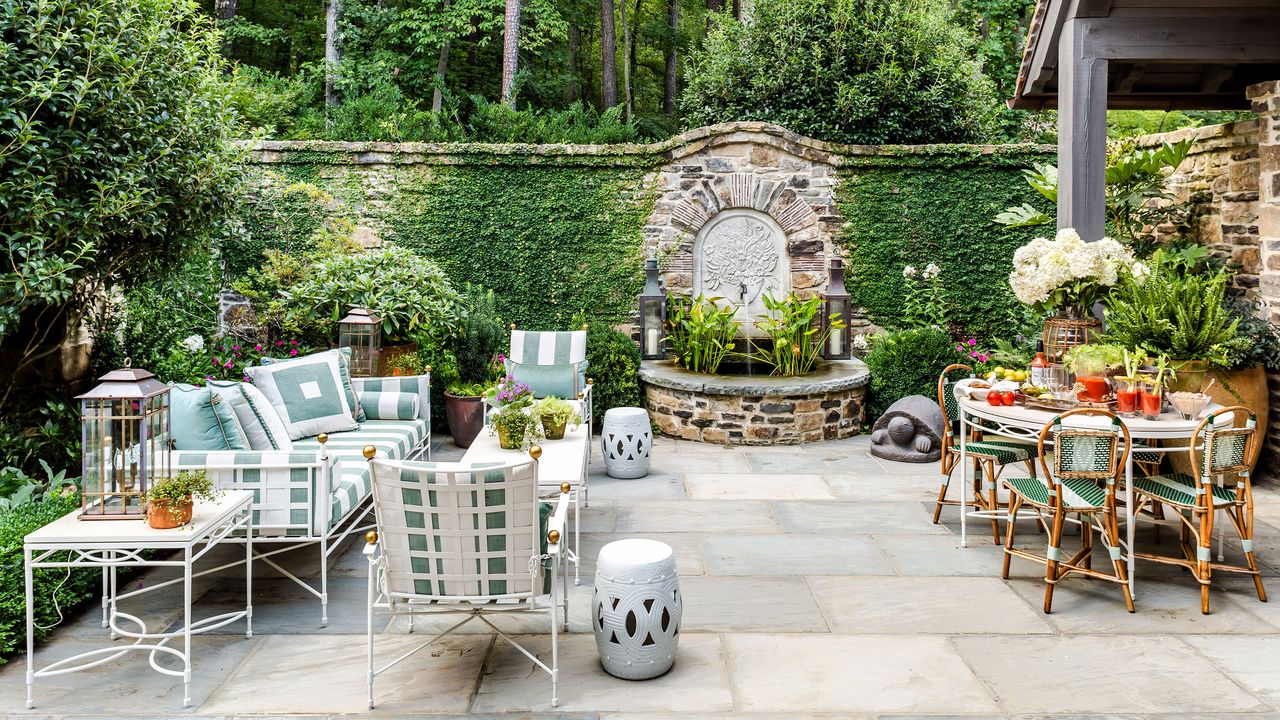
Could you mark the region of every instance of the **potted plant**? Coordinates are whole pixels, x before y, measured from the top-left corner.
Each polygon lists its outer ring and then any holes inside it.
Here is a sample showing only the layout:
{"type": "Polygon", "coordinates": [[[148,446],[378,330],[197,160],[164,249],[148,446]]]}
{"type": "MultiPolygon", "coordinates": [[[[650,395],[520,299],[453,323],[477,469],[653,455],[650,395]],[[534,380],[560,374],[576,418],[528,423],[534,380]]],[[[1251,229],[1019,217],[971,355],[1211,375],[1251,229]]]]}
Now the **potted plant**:
{"type": "Polygon", "coordinates": [[[1123,366],[1125,348],[1117,345],[1093,343],[1073,347],[1067,352],[1064,362],[1075,375],[1077,384],[1084,388],[1079,394],[1079,400],[1089,402],[1103,402],[1108,392],[1107,377],[1109,371],[1123,366]]]}
{"type": "Polygon", "coordinates": [[[538,401],[531,406],[530,414],[539,421],[546,438],[550,440],[563,439],[567,427],[571,422],[574,430],[581,424],[582,419],[576,408],[570,402],[551,396],[538,401]]]}
{"type": "Polygon", "coordinates": [[[448,427],[455,444],[462,448],[469,448],[474,440],[484,426],[484,398],[486,387],[483,383],[465,383],[459,382],[448,385],[444,393],[444,406],[448,427]]]}
{"type": "Polygon", "coordinates": [[[1135,272],[1124,278],[1118,291],[1111,296],[1107,304],[1107,341],[1129,348],[1139,348],[1154,356],[1163,355],[1168,357],[1173,376],[1168,389],[1172,391],[1200,392],[1207,373],[1212,367],[1227,367],[1230,353],[1249,342],[1238,333],[1239,320],[1232,317],[1227,304],[1226,294],[1228,275],[1226,271],[1196,273],[1163,251],[1156,251],[1148,266],[1135,266],[1135,272]]]}
{"type": "Polygon", "coordinates": [[[535,441],[541,437],[540,427],[536,420],[526,411],[531,401],[527,400],[506,405],[490,415],[490,429],[497,434],[501,449],[517,450],[522,448],[527,440],[531,442],[535,441]]]}
{"type": "Polygon", "coordinates": [[[191,521],[194,499],[211,500],[219,496],[219,491],[215,489],[207,473],[201,470],[184,470],[157,483],[147,492],[147,518],[149,526],[156,529],[170,529],[182,526],[191,521]]]}

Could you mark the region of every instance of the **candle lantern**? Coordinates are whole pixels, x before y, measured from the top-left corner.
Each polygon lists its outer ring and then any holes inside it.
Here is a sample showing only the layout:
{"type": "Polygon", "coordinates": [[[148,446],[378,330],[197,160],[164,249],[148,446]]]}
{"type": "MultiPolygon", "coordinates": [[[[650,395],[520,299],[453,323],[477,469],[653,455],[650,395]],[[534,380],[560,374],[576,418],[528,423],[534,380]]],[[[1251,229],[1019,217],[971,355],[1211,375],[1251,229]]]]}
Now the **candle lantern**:
{"type": "Polygon", "coordinates": [[[639,323],[642,357],[646,359],[662,359],[666,354],[665,320],[666,316],[666,295],[661,289],[657,259],[651,255],[645,265],[646,281],[644,289],[639,299],[639,323]]]}
{"type": "Polygon", "coordinates": [[[125,367],[105,374],[95,388],[80,396],[83,458],[82,475],[82,508],[79,519],[140,519],[145,517],[146,497],[149,488],[159,480],[170,476],[170,389],[145,369],[131,368],[127,359],[125,367]]]}
{"type": "Polygon", "coordinates": [[[840,258],[832,258],[830,262],[829,281],[825,296],[825,306],[822,320],[824,332],[830,330],[823,357],[830,360],[851,358],[851,333],[850,324],[852,307],[850,297],[845,286],[842,262],[840,258]]]}
{"type": "Polygon", "coordinates": [[[377,375],[382,342],[382,331],[381,320],[367,309],[360,307],[352,307],[346,317],[339,321],[339,347],[347,347],[351,349],[351,376],[356,377],[371,377],[377,375]]]}

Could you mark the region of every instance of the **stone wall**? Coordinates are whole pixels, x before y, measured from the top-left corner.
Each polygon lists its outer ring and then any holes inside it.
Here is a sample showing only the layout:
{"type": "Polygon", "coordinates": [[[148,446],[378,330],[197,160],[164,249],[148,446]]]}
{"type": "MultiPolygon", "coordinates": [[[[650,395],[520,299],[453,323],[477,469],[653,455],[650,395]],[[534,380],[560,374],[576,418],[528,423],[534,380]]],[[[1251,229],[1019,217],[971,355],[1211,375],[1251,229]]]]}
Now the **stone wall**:
{"type": "MultiPolygon", "coordinates": [[[[1280,325],[1280,80],[1252,86],[1247,90],[1254,110],[1258,114],[1256,176],[1258,252],[1258,296],[1271,323],[1280,325]]],[[[1270,373],[1268,378],[1271,396],[1271,427],[1266,444],[1273,458],[1280,456],[1280,373],[1270,373]]]]}

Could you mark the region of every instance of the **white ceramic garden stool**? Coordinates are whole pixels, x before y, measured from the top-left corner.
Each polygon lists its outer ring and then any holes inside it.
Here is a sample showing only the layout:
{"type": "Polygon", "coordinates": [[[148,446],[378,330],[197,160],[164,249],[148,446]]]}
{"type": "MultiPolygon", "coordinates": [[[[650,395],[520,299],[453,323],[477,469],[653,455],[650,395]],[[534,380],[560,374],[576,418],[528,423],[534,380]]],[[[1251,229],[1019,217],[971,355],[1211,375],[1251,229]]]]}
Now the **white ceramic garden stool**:
{"type": "Polygon", "coordinates": [[[593,595],[593,629],[603,668],[611,675],[624,679],[638,680],[654,678],[665,674],[672,667],[677,646],[682,607],[675,559],[671,548],[663,542],[645,539],[627,539],[606,544],[599,553],[593,595]]]}
{"type": "Polygon", "coordinates": [[[652,428],[647,411],[642,408],[622,407],[607,410],[604,417],[601,438],[601,446],[608,476],[616,478],[640,478],[648,474],[650,466],[650,454],[653,443],[652,428]]]}

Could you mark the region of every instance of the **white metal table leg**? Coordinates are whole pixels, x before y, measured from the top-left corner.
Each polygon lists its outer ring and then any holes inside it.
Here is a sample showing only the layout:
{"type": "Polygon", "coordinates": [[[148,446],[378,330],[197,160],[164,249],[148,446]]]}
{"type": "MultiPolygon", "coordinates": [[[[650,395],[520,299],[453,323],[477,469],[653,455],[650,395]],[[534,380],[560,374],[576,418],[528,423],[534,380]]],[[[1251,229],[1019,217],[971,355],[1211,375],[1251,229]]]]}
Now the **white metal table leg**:
{"type": "Polygon", "coordinates": [[[31,710],[34,706],[33,688],[34,678],[34,628],[32,551],[24,548],[24,568],[26,635],[26,708],[31,710]]]}
{"type": "Polygon", "coordinates": [[[574,503],[574,553],[576,560],[573,564],[574,566],[574,582],[575,586],[580,585],[580,525],[582,485],[573,493],[574,503]]]}
{"type": "Polygon", "coordinates": [[[253,570],[252,566],[253,552],[253,513],[251,506],[247,511],[245,533],[246,543],[245,575],[246,597],[246,638],[252,638],[252,582],[253,570]]]}
{"type": "Polygon", "coordinates": [[[967,494],[970,487],[969,483],[967,457],[967,447],[968,425],[966,416],[962,408],[960,430],[961,434],[960,455],[961,485],[959,489],[960,497],[961,543],[962,547],[967,547],[967,494]]]}
{"type": "Polygon", "coordinates": [[[1135,556],[1136,521],[1134,493],[1133,488],[1134,484],[1133,469],[1134,462],[1133,453],[1130,452],[1126,461],[1125,470],[1126,537],[1127,545],[1127,559],[1128,581],[1131,598],[1136,598],[1135,567],[1136,563],[1135,556]]]}
{"type": "Polygon", "coordinates": [[[184,552],[184,580],[183,584],[184,600],[184,628],[183,637],[184,641],[183,658],[184,667],[183,674],[184,695],[183,707],[190,707],[191,703],[190,687],[191,683],[191,647],[192,613],[192,585],[193,563],[191,550],[189,546],[184,552]]]}

